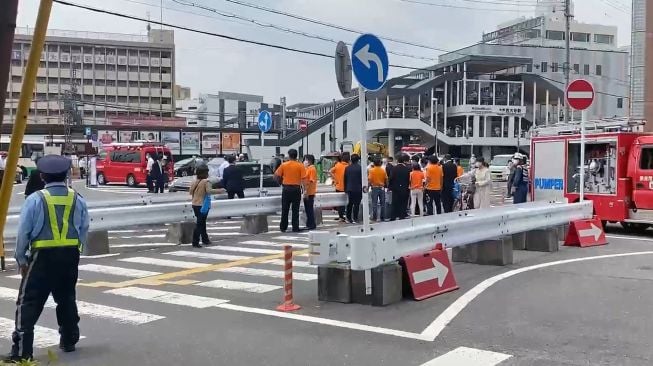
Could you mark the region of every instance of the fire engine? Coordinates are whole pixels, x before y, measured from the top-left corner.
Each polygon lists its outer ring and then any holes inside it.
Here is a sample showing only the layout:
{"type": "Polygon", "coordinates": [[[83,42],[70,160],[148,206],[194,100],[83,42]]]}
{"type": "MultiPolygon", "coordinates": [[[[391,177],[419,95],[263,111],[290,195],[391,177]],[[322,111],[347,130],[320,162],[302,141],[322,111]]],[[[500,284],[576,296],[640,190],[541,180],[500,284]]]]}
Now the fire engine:
{"type": "Polygon", "coordinates": [[[572,124],[534,129],[531,141],[531,199],[562,202],[579,202],[581,164],[585,164],[584,198],[593,202],[595,214],[604,222],[619,223],[627,230],[632,231],[644,230],[653,224],[653,135],[642,132],[644,123],[627,119],[613,119],[586,123],[585,161],[580,163],[580,128],[578,124],[572,124]]]}

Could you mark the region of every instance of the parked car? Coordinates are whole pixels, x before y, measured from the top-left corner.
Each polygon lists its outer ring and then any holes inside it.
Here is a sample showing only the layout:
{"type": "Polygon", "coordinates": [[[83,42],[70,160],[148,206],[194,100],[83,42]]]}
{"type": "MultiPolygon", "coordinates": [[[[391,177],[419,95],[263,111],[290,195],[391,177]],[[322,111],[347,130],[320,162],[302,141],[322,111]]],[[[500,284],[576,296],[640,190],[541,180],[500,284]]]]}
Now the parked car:
{"type": "Polygon", "coordinates": [[[175,177],[182,177],[191,176],[195,174],[195,169],[197,165],[202,164],[206,164],[205,160],[200,157],[191,158],[180,160],[174,163],[174,173],[175,177]]]}
{"type": "MultiPolygon", "coordinates": [[[[242,170],[245,183],[245,188],[259,188],[260,182],[260,164],[255,162],[238,162],[236,164],[237,168],[242,170]]],[[[169,192],[187,191],[190,189],[190,186],[195,179],[194,175],[178,178],[169,185],[169,192]]],[[[272,169],[269,165],[263,165],[263,187],[278,187],[279,184],[274,177],[272,169]]],[[[216,179],[213,184],[214,188],[221,187],[220,182],[216,179]]]]}
{"type": "Polygon", "coordinates": [[[502,181],[507,181],[510,174],[509,164],[512,158],[513,154],[508,154],[504,155],[495,155],[491,160],[489,168],[491,176],[493,180],[502,181]]]}
{"type": "Polygon", "coordinates": [[[97,176],[98,184],[104,185],[110,182],[123,182],[130,186],[135,187],[146,182],[147,154],[154,155],[165,156],[166,165],[164,168],[170,182],[174,174],[172,156],[170,151],[167,147],[154,143],[128,143],[124,144],[116,144],[104,145],[96,164],[97,176]]]}

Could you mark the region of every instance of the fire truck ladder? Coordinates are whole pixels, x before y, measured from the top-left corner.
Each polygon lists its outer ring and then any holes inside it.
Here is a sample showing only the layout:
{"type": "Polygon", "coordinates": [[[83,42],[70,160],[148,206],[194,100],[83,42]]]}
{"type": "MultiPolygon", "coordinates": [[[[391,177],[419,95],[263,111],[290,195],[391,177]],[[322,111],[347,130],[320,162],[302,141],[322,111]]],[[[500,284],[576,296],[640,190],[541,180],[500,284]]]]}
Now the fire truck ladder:
{"type": "MultiPolygon", "coordinates": [[[[619,118],[606,118],[598,120],[591,120],[585,123],[585,132],[588,133],[611,132],[642,132],[645,122],[641,120],[635,120],[628,117],[621,117],[619,118]]],[[[575,122],[564,124],[558,124],[550,126],[537,126],[532,132],[532,136],[574,135],[579,134],[581,129],[580,122],[575,122]]]]}

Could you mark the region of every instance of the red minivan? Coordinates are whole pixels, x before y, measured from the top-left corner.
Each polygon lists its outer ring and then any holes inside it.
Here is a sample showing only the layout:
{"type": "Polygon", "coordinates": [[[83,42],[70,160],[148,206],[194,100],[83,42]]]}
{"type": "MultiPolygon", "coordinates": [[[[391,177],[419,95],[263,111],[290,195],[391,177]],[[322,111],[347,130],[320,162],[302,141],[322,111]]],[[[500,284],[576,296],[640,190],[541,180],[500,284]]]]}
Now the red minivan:
{"type": "Polygon", "coordinates": [[[114,144],[104,145],[97,162],[97,178],[98,184],[104,185],[110,182],[125,182],[127,185],[135,187],[146,182],[147,155],[153,156],[156,154],[161,158],[160,162],[165,164],[162,170],[166,173],[169,182],[174,176],[174,164],[171,152],[168,148],[157,143],[116,143],[114,144]]]}

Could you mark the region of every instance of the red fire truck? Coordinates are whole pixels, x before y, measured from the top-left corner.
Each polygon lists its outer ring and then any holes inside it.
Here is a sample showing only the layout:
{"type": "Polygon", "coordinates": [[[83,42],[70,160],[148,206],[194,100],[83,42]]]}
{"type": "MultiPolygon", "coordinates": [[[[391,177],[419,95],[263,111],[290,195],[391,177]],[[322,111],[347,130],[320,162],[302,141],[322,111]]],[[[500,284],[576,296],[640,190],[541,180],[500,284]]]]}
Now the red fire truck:
{"type": "MultiPolygon", "coordinates": [[[[643,123],[623,119],[587,123],[585,147],[585,199],[593,201],[595,213],[603,222],[620,223],[626,230],[644,230],[653,224],[653,135],[641,132],[643,123]]],[[[580,129],[576,123],[567,126],[542,128],[535,130],[531,142],[531,196],[533,200],[541,200],[565,202],[575,202],[579,201],[580,181],[580,129]]]]}

